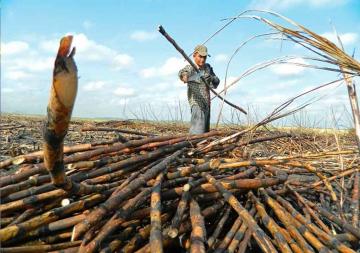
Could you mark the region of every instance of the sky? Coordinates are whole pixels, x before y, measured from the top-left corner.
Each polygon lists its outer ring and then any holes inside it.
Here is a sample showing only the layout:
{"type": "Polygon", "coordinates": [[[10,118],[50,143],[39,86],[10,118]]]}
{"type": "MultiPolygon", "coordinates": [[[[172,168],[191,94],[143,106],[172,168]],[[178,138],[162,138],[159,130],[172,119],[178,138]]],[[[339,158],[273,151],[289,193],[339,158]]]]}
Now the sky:
{"type": "MultiPolygon", "coordinates": [[[[223,19],[235,16],[245,10],[252,9],[273,10],[336,42],[333,30],[333,25],[341,37],[347,53],[359,59],[357,50],[360,44],[360,0],[252,0],[248,1],[228,0],[186,0],[182,1],[168,0],[54,0],[50,1],[34,0],[1,0],[1,112],[45,115],[52,78],[52,69],[60,37],[69,34],[75,35],[73,44],[76,48],[75,60],[79,70],[79,87],[73,117],[166,120],[189,120],[189,108],[186,97],[187,87],[177,78],[177,73],[186,63],[181,56],[156,30],[160,23],[187,53],[191,53],[195,46],[202,43],[226,23],[223,19]]],[[[228,100],[250,111],[248,116],[235,113],[229,106],[224,105],[221,123],[256,121],[290,98],[319,85],[339,78],[338,74],[321,70],[307,69],[291,64],[277,64],[256,72],[242,79],[230,88],[226,96],[228,100]]],[[[252,36],[273,31],[265,24],[250,18],[243,18],[234,22],[206,43],[211,56],[208,60],[221,81],[218,91],[222,90],[225,82],[230,83],[256,64],[283,56],[295,57],[293,62],[306,63],[301,57],[314,55],[291,42],[282,42],[274,37],[257,38],[243,46],[233,58],[226,74],[227,64],[232,54],[241,44],[252,36]]],[[[345,84],[337,84],[308,95],[290,106],[295,107],[309,100],[316,101],[299,114],[286,118],[281,124],[305,124],[316,126],[328,126],[337,121],[341,128],[351,126],[351,117],[345,84]]],[[[216,122],[221,105],[219,99],[214,99],[212,105],[212,122],[216,122]]],[[[254,13],[284,24],[281,20],[264,14],[254,13]]]]}

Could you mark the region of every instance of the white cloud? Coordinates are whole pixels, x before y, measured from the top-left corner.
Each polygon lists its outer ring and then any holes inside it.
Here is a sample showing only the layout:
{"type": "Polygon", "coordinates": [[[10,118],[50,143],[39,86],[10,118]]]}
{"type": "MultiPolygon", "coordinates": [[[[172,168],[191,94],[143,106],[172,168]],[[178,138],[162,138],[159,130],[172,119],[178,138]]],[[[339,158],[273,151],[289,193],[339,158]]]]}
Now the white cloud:
{"type": "MultiPolygon", "coordinates": [[[[235,89],[236,86],[237,88],[237,85],[233,83],[235,82],[235,83],[237,82],[239,78],[234,76],[229,76],[231,77],[227,77],[226,82],[226,86],[228,87],[227,92],[231,91],[231,90],[235,89]]],[[[225,78],[224,80],[220,80],[220,83],[218,87],[221,87],[221,91],[224,87],[225,82],[225,78]]]]}
{"type": "Polygon", "coordinates": [[[104,87],[105,83],[104,81],[92,81],[83,86],[83,90],[88,91],[94,91],[102,89],[104,87]]]}
{"type": "MultiPolygon", "coordinates": [[[[73,42],[73,46],[76,47],[76,53],[78,61],[97,61],[106,62],[111,65],[116,69],[122,69],[129,66],[133,64],[134,60],[133,57],[127,54],[118,52],[118,51],[101,44],[89,39],[84,33],[74,34],[73,42]]],[[[44,50],[49,52],[56,53],[59,43],[58,38],[53,40],[44,41],[40,44],[40,48],[44,50]]]]}
{"type": "Polygon", "coordinates": [[[216,55],[215,55],[214,59],[215,61],[220,63],[225,62],[227,61],[229,57],[227,56],[229,55],[223,54],[218,54],[216,55]]]}
{"type": "Polygon", "coordinates": [[[264,103],[275,104],[280,104],[280,103],[285,101],[289,99],[290,97],[290,95],[289,94],[279,93],[274,93],[274,94],[259,96],[254,98],[253,100],[255,103],[259,103],[266,104],[264,103]]]}
{"type": "Polygon", "coordinates": [[[169,57],[164,63],[164,64],[158,67],[151,67],[143,69],[139,71],[140,76],[144,78],[159,77],[165,77],[175,75],[182,68],[186,65],[186,63],[182,58],[174,57],[169,57]]]}
{"type": "Polygon", "coordinates": [[[156,70],[158,70],[154,67],[151,67],[147,68],[140,70],[140,76],[144,78],[148,78],[156,76],[156,70]]]}
{"type": "Polygon", "coordinates": [[[122,69],[126,68],[130,66],[134,63],[134,58],[127,54],[119,54],[115,56],[114,61],[114,65],[115,69],[119,70],[122,69]]]}
{"type": "Polygon", "coordinates": [[[300,58],[296,58],[290,60],[285,63],[274,64],[271,68],[272,71],[276,74],[282,76],[290,76],[297,75],[303,72],[306,69],[303,67],[295,64],[307,64],[307,63],[304,59],[300,58]]]}
{"type": "Polygon", "coordinates": [[[40,42],[40,46],[39,44],[40,49],[45,50],[43,51],[49,52],[55,54],[59,46],[59,40],[47,40],[40,42]]]}
{"type": "MultiPolygon", "coordinates": [[[[339,34],[339,36],[343,44],[344,45],[348,45],[356,43],[358,39],[359,35],[356,33],[342,33],[344,34],[339,34]]],[[[333,32],[327,32],[320,35],[328,39],[333,42],[333,43],[338,44],[338,40],[336,34],[333,32]]]]}
{"type": "Polygon", "coordinates": [[[129,87],[130,86],[126,84],[122,84],[122,85],[117,87],[113,92],[113,94],[118,96],[120,97],[127,98],[136,96],[135,91],[134,89],[129,87]]]}
{"type": "Polygon", "coordinates": [[[36,72],[40,72],[45,70],[49,70],[53,68],[54,60],[54,58],[52,57],[32,56],[25,55],[24,57],[18,58],[14,58],[9,60],[8,64],[6,64],[6,66],[9,70],[20,71],[24,72],[25,71],[36,72]]]}
{"type": "Polygon", "coordinates": [[[92,26],[93,28],[93,23],[91,21],[87,20],[85,20],[82,24],[83,27],[87,30],[91,28],[92,26]]]}
{"type": "Polygon", "coordinates": [[[252,0],[249,6],[250,9],[274,10],[283,10],[300,6],[308,6],[316,8],[327,7],[333,7],[342,5],[346,4],[349,0],[252,0]]]}
{"type": "Polygon", "coordinates": [[[149,32],[140,30],[138,31],[134,31],[130,36],[131,39],[137,41],[141,42],[146,41],[148,41],[156,39],[158,36],[159,35],[155,32],[149,32]]]}
{"type": "Polygon", "coordinates": [[[29,47],[28,43],[21,41],[10,41],[12,42],[5,43],[1,43],[1,54],[4,55],[12,55],[16,54],[21,53],[29,49],[29,47]]]}
{"type": "Polygon", "coordinates": [[[5,72],[5,78],[9,80],[21,80],[26,79],[30,77],[31,77],[31,75],[23,71],[17,70],[10,70],[5,72]]]}
{"type": "Polygon", "coordinates": [[[11,88],[1,88],[1,92],[4,93],[13,93],[15,90],[11,88]]]}
{"type": "Polygon", "coordinates": [[[159,69],[159,74],[162,76],[166,76],[171,75],[177,73],[180,69],[186,65],[185,61],[183,59],[176,57],[169,57],[171,58],[167,59],[165,63],[159,69]]]}

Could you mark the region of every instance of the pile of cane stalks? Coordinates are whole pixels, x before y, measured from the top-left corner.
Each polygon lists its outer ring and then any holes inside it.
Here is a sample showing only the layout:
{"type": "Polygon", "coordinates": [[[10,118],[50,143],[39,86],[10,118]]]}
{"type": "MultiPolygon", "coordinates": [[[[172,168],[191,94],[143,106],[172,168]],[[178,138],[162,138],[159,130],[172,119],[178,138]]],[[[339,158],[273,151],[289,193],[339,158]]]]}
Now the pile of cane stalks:
{"type": "MultiPolygon", "coordinates": [[[[72,36],[66,36],[61,41],[55,64],[47,116],[44,127],[44,150],[4,160],[0,164],[2,171],[17,165],[17,172],[0,177],[1,215],[1,227],[0,232],[1,252],[262,252],[355,252],[360,249],[359,208],[359,156],[356,144],[346,146],[340,149],[324,140],[304,137],[282,132],[254,131],[233,132],[229,131],[214,131],[198,135],[161,136],[133,131],[124,131],[121,139],[65,146],[64,140],[69,126],[77,89],[77,70],[73,58],[75,51],[70,51],[72,36]]],[[[87,128],[83,131],[108,131],[105,129],[87,128]]]]}

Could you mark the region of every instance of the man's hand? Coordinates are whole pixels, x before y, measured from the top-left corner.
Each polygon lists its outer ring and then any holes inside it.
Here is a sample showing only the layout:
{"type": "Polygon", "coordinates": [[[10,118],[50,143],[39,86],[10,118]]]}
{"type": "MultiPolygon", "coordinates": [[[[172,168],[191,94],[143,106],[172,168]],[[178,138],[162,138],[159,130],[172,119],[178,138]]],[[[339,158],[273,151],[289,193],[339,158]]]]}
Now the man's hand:
{"type": "Polygon", "coordinates": [[[187,73],[183,73],[181,76],[181,80],[185,83],[189,82],[188,81],[188,74],[187,73]]]}
{"type": "Polygon", "coordinates": [[[213,79],[212,75],[208,74],[210,73],[205,73],[203,76],[203,77],[207,83],[207,84],[211,84],[211,83],[213,79]]]}

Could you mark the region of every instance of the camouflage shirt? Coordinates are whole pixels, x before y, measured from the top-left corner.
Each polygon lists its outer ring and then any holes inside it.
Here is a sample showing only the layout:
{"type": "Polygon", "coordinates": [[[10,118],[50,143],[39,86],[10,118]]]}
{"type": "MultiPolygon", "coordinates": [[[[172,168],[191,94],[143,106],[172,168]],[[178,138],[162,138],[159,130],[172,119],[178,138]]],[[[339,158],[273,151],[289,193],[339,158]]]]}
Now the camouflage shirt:
{"type": "Polygon", "coordinates": [[[205,64],[205,66],[200,70],[201,74],[199,75],[191,65],[188,65],[179,71],[179,79],[185,72],[188,77],[188,90],[187,95],[190,106],[197,105],[204,111],[208,111],[210,108],[210,93],[208,88],[204,82],[200,79],[200,75],[211,75],[211,80],[210,84],[211,88],[217,88],[219,83],[219,79],[215,74],[210,64],[205,64]]]}

